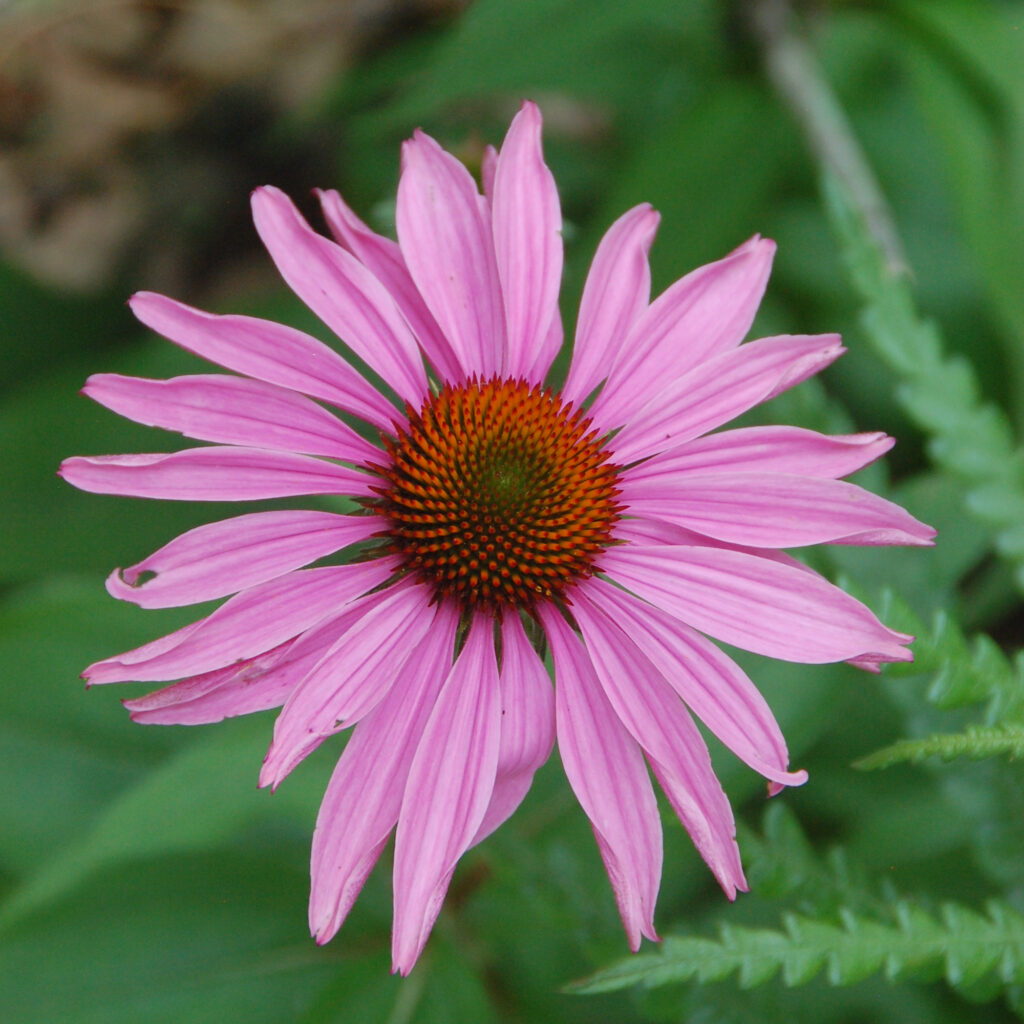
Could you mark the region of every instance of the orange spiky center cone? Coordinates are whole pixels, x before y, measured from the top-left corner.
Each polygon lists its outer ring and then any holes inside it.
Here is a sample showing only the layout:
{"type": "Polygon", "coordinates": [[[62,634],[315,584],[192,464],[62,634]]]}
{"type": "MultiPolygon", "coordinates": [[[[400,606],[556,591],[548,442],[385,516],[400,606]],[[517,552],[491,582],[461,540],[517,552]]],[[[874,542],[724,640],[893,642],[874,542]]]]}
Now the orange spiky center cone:
{"type": "Polygon", "coordinates": [[[610,463],[601,438],[582,413],[562,404],[558,394],[520,380],[475,380],[446,386],[417,412],[407,408],[408,428],[384,440],[391,464],[373,467],[386,482],[372,508],[388,520],[387,549],[403,558],[405,569],[433,588],[436,599],[451,597],[467,612],[486,607],[499,614],[505,606],[531,610],[539,601],[564,599],[570,586],[598,571],[596,560],[612,541],[612,528],[624,507],[617,503],[618,467],[610,463]]]}

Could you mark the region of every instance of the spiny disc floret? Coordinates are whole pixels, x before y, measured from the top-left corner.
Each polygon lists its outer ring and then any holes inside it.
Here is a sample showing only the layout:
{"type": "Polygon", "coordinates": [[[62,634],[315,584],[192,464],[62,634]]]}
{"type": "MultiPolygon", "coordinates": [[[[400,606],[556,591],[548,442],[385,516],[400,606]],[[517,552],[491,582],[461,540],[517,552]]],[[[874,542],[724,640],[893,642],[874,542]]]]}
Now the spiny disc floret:
{"type": "Polygon", "coordinates": [[[611,464],[600,438],[580,412],[563,405],[557,394],[521,380],[474,378],[460,385],[447,385],[418,410],[407,409],[408,428],[399,430],[397,438],[384,438],[391,464],[374,468],[386,481],[373,508],[388,519],[388,548],[404,559],[406,571],[416,574],[441,597],[452,596],[465,609],[515,607],[530,609],[539,601],[563,598],[568,586],[596,572],[595,558],[612,542],[611,530],[623,507],[616,503],[618,467],[611,464]]]}

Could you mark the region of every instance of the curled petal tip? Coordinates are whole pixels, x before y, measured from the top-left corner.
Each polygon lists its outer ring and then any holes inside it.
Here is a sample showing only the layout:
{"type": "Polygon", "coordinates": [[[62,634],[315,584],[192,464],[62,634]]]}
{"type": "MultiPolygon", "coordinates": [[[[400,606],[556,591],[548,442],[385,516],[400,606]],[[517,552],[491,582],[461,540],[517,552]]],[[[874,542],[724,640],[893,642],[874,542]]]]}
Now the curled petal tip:
{"type": "Polygon", "coordinates": [[[131,569],[114,568],[105,581],[105,587],[108,593],[116,599],[134,602],[138,600],[138,592],[140,588],[135,582],[138,578],[138,573],[132,573],[131,569]]]}
{"type": "Polygon", "coordinates": [[[767,780],[767,796],[772,797],[778,794],[787,788],[804,785],[807,781],[809,776],[807,770],[800,770],[795,772],[787,773],[787,778],[784,780],[777,778],[767,780]]]}

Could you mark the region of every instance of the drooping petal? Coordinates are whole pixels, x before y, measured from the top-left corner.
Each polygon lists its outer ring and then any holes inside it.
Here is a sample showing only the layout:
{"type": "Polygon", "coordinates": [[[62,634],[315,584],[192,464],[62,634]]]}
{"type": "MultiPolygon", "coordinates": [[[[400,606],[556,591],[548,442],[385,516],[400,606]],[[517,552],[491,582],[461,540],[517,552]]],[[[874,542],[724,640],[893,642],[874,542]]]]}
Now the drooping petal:
{"type": "Polygon", "coordinates": [[[459,381],[465,373],[465,368],[460,366],[451,347],[417,290],[398,245],[395,241],[374,232],[356,216],[335,190],[317,191],[325,219],[336,240],[355,255],[389,291],[416,336],[428,359],[443,381],[459,381]]]}
{"type": "Polygon", "coordinates": [[[823,543],[867,545],[929,545],[936,533],[900,507],[848,482],[764,472],[740,472],[711,475],[667,473],[638,480],[624,474],[621,498],[630,505],[630,513],[660,519],[723,541],[746,546],[788,548],[823,543]]]}
{"type": "Polygon", "coordinates": [[[94,493],[175,500],[210,501],[258,500],[300,495],[337,494],[368,497],[374,479],[361,471],[312,457],[285,452],[227,446],[211,446],[170,453],[145,453],[125,455],[71,457],[61,464],[59,475],[80,489],[94,493]]]}
{"type": "Polygon", "coordinates": [[[765,290],[776,246],[769,240],[755,237],[723,259],[699,268],[673,284],[639,316],[622,345],[609,375],[608,385],[595,402],[592,412],[604,422],[624,422],[638,411],[648,397],[670,381],[678,380],[710,359],[738,345],[747,334],[765,290]]]}
{"type": "Polygon", "coordinates": [[[471,845],[476,845],[508,819],[525,797],[537,769],[546,762],[553,748],[555,737],[555,705],[554,690],[546,669],[529,642],[517,615],[506,615],[501,622],[502,660],[499,678],[501,697],[501,734],[495,787],[485,817],[471,845]]]}
{"type": "Polygon", "coordinates": [[[309,659],[288,657],[299,641],[292,640],[255,657],[228,667],[188,678],[140,697],[121,701],[134,722],[141,724],[186,725],[209,724],[225,719],[281,706],[310,666],[309,659]]]}
{"type": "Polygon", "coordinates": [[[380,526],[374,519],[313,511],[271,511],[240,516],[189,530],[138,563],[123,570],[115,570],[107,580],[107,589],[112,596],[149,608],[172,607],[216,599],[268,581],[371,536],[380,526]]]}
{"type": "Polygon", "coordinates": [[[357,725],[335,769],[320,807],[312,846],[309,920],[311,932],[320,945],[329,941],[340,928],[397,821],[412,761],[426,723],[451,666],[457,615],[448,604],[441,604],[426,635],[403,669],[401,684],[391,689],[378,706],[357,725]]]}
{"type": "Polygon", "coordinates": [[[218,670],[187,678],[139,698],[123,701],[133,720],[142,724],[168,724],[191,725],[212,723],[228,718],[282,706],[297,686],[339,636],[363,615],[374,599],[372,595],[351,601],[339,614],[331,614],[295,638],[263,654],[218,670]]]}
{"type": "Polygon", "coordinates": [[[282,277],[292,289],[320,319],[406,401],[418,408],[427,392],[426,377],[416,340],[395,302],[381,282],[349,252],[312,230],[287,196],[279,190],[268,186],[256,190],[251,197],[255,227],[282,277]]]}
{"type": "Polygon", "coordinates": [[[641,204],[626,212],[613,223],[601,239],[587,276],[581,300],[571,364],[562,394],[565,401],[580,405],[607,375],[632,327],[647,306],[650,297],[651,275],[647,256],[660,220],[660,215],[648,204],[641,204]]]}
{"type": "Polygon", "coordinates": [[[838,479],[860,470],[892,449],[894,439],[880,432],[849,435],[826,435],[802,428],[786,426],[763,426],[727,430],[694,439],[669,451],[658,454],[630,469],[624,477],[636,482],[677,474],[707,475],[720,473],[753,472],[787,474],[830,479],[838,479]]]}
{"type": "Polygon", "coordinates": [[[157,380],[98,373],[89,377],[82,393],[113,411],[136,422],[173,431],[198,440],[322,456],[357,463],[380,459],[381,450],[355,433],[348,425],[315,403],[288,390],[259,381],[224,375],[197,375],[157,380]]]}
{"type": "Polygon", "coordinates": [[[230,370],[322,400],[363,419],[380,429],[390,432],[394,420],[399,417],[398,410],[339,355],[322,342],[295,329],[273,322],[240,315],[213,315],[155,293],[139,292],[128,302],[135,316],[144,324],[186,350],[230,370]]]}
{"type": "Polygon", "coordinates": [[[507,345],[501,372],[508,378],[527,377],[540,353],[557,307],[563,260],[560,205],[554,178],[544,162],[541,143],[542,118],[537,107],[527,101],[513,120],[501,148],[495,175],[493,194],[493,230],[496,261],[504,299],[507,345]]]}
{"type": "Polygon", "coordinates": [[[597,628],[621,631],[641,650],[682,699],[720,741],[749,766],[770,780],[778,790],[785,785],[802,785],[806,780],[807,772],[789,772],[786,742],[767,702],[741,668],[711,642],[671,616],[598,578],[579,587],[574,598],[574,612],[586,637],[597,628]]]}
{"type": "Polygon", "coordinates": [[[396,835],[394,877],[393,970],[407,975],[423,948],[440,908],[456,865],[480,828],[493,791],[500,745],[501,701],[490,616],[476,615],[465,644],[435,704],[414,756],[402,803],[396,835]]]}
{"type": "MultiPolygon", "coordinates": [[[[674,379],[668,366],[661,371],[672,381],[648,400],[615,437],[613,445],[617,462],[626,463],[673,448],[712,430],[813,375],[835,360],[844,350],[837,334],[814,336],[781,336],[754,341],[709,360],[680,379],[674,379]]],[[[621,425],[591,407],[590,413],[595,423],[607,430],[621,425]]]]}
{"type": "Polygon", "coordinates": [[[114,657],[92,664],[83,674],[91,684],[137,681],[166,681],[209,672],[263,653],[294,637],[349,602],[384,582],[397,565],[392,558],[382,558],[372,562],[301,570],[235,595],[206,617],[160,639],[114,657]]]}
{"type": "Polygon", "coordinates": [[[327,737],[360,721],[384,698],[430,626],[429,593],[419,585],[402,582],[368,601],[365,613],[340,636],[296,688],[275,722],[273,738],[260,774],[260,785],[274,787],[327,737]]]}
{"type": "Polygon", "coordinates": [[[611,548],[602,557],[602,565],[610,578],[689,625],[724,642],[771,657],[801,663],[829,663],[870,655],[889,662],[913,660],[905,646],[914,638],[886,628],[869,609],[815,573],[741,551],[707,547],[625,545],[611,548]]]}
{"type": "Polygon", "coordinates": [[[738,889],[747,890],[735,836],[735,823],[729,802],[714,772],[707,747],[684,705],[659,671],[625,632],[582,596],[573,605],[573,614],[582,632],[588,655],[614,712],[643,749],[676,812],[698,850],[731,900],[738,889]]]}
{"type": "Polygon", "coordinates": [[[662,866],[662,830],[655,797],[640,747],[617,716],[594,673],[584,647],[555,609],[546,605],[538,608],[553,654],[556,678],[556,722],[559,751],[568,781],[590,821],[605,864],[631,949],[636,952],[643,936],[657,940],[653,919],[662,866]]]}
{"type": "Polygon", "coordinates": [[[470,373],[488,377],[498,372],[505,347],[505,316],[490,223],[472,178],[466,168],[428,136],[419,131],[403,148],[403,168],[398,190],[396,216],[399,243],[414,282],[462,365],[470,373]]]}

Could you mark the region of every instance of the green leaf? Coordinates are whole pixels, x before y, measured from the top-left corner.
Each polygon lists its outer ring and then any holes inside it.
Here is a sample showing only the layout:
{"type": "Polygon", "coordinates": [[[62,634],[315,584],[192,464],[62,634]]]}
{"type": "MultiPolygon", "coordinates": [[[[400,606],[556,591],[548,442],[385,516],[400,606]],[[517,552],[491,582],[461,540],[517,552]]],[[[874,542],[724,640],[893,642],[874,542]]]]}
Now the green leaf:
{"type": "Polygon", "coordinates": [[[886,665],[886,674],[895,677],[924,674],[932,674],[927,697],[942,710],[950,710],[988,701],[984,722],[989,725],[1024,722],[1024,658],[1009,659],[990,637],[980,634],[969,640],[955,619],[944,612],[936,612],[930,627],[891,591],[886,591],[880,604],[880,615],[894,628],[915,634],[914,663],[886,665]]]}
{"type": "Polygon", "coordinates": [[[970,0],[901,0],[888,6],[888,12],[903,30],[905,61],[920,103],[943,150],[959,217],[981,280],[1002,323],[1006,357],[1016,378],[1015,413],[1024,409],[1024,363],[1019,342],[1024,333],[1024,292],[1020,288],[1019,268],[1024,260],[1021,226],[1024,222],[1024,71],[1019,34],[1019,12],[1011,5],[975,3],[970,0]]]}
{"type": "MultiPolygon", "coordinates": [[[[759,229],[761,212],[781,190],[795,166],[796,140],[794,130],[759,86],[743,81],[724,80],[716,89],[698,97],[657,130],[638,140],[614,188],[604,190],[600,209],[592,221],[596,232],[602,232],[624,210],[640,202],[649,202],[661,213],[663,225],[653,251],[654,292],[702,263],[719,258],[759,229]],[[757,160],[750,161],[751,146],[756,148],[757,160]]],[[[594,251],[599,234],[582,241],[583,251],[594,251]]]]}
{"type": "Polygon", "coordinates": [[[5,669],[0,685],[0,756],[6,766],[6,784],[0,788],[0,868],[16,877],[36,868],[56,850],[72,845],[87,830],[99,810],[140,773],[156,765],[187,736],[182,731],[137,728],[128,719],[111,689],[88,692],[78,675],[87,664],[118,649],[130,648],[188,620],[180,610],[150,613],[108,598],[98,580],[62,579],[10,592],[0,606],[0,657],[5,669]]]}
{"type": "Polygon", "coordinates": [[[1024,565],[1013,543],[999,544],[1000,533],[1010,530],[1016,538],[1024,501],[1024,455],[1017,449],[1009,420],[997,407],[984,401],[974,371],[963,357],[945,357],[936,329],[918,316],[907,281],[891,271],[840,179],[829,176],[824,181],[826,201],[833,224],[842,242],[852,278],[864,304],[862,322],[866,336],[882,359],[903,381],[898,395],[906,411],[932,438],[929,451],[936,464],[965,487],[967,510],[996,530],[997,549],[1020,571],[1024,565]]]}
{"type": "Polygon", "coordinates": [[[131,870],[106,871],[86,888],[5,934],[0,947],[0,1019],[25,1024],[201,1024],[217,1020],[272,1024],[298,1019],[333,976],[341,948],[319,949],[308,937],[304,908],[308,882],[305,872],[264,853],[258,856],[176,856],[134,864],[131,870]]]}
{"type": "Polygon", "coordinates": [[[836,924],[797,914],[785,914],[779,930],[722,925],[717,940],[690,936],[666,938],[660,953],[630,958],[574,984],[570,990],[581,993],[607,992],[639,984],[649,988],[691,980],[720,981],[735,975],[741,987],[757,987],[780,973],[785,986],[804,985],[824,969],[830,986],[852,985],[882,970],[890,981],[927,980],[935,973],[954,988],[977,992],[977,983],[988,975],[995,984],[990,996],[1024,980],[1024,919],[1004,903],[990,903],[985,917],[957,904],[944,905],[940,921],[912,902],[900,901],[893,909],[893,920],[880,920],[843,909],[836,924]]]}
{"type": "Polygon", "coordinates": [[[883,748],[856,762],[854,766],[866,770],[887,768],[899,763],[919,763],[931,757],[939,757],[945,762],[961,757],[980,759],[1005,755],[1011,759],[1024,758],[1024,725],[1008,723],[992,727],[969,726],[964,733],[932,735],[922,739],[906,739],[883,748]]]}
{"type": "Polygon", "coordinates": [[[23,272],[0,260],[0,293],[3,297],[4,329],[0,334],[0,357],[5,371],[0,382],[0,393],[9,393],[40,375],[48,373],[58,361],[86,349],[109,345],[112,337],[122,336],[132,329],[132,319],[121,300],[103,296],[98,298],[74,296],[48,288],[36,282],[23,272]]]}
{"type": "Polygon", "coordinates": [[[567,89],[575,96],[622,103],[625,98],[653,97],[666,90],[665,74],[679,78],[684,72],[674,67],[674,53],[688,47],[696,58],[687,74],[695,76],[719,56],[715,5],[707,0],[696,0],[684,5],[663,0],[628,6],[612,0],[591,0],[584,16],[573,0],[479,0],[454,24],[421,72],[416,89],[408,89],[388,113],[388,121],[406,132],[409,124],[458,100],[503,93],[517,97],[567,89]],[[634,57],[640,47],[648,58],[640,63],[634,57]]]}
{"type": "Polygon", "coordinates": [[[799,898],[803,907],[813,906],[818,913],[836,913],[842,907],[853,907],[859,912],[876,912],[885,905],[852,865],[844,847],[834,847],[823,856],[815,850],[790,806],[773,800],[765,809],[763,816],[763,837],[739,822],[739,838],[748,881],[758,901],[776,901],[789,898],[799,898]]]}
{"type": "Polygon", "coordinates": [[[173,852],[197,851],[223,844],[253,822],[288,813],[311,827],[315,817],[319,793],[311,787],[285,786],[281,792],[288,795],[272,801],[270,794],[256,789],[256,777],[268,739],[268,723],[263,715],[221,724],[172,757],[109,802],[87,835],[58,851],[0,906],[0,929],[7,929],[30,913],[64,898],[91,874],[110,865],[173,852]]]}

